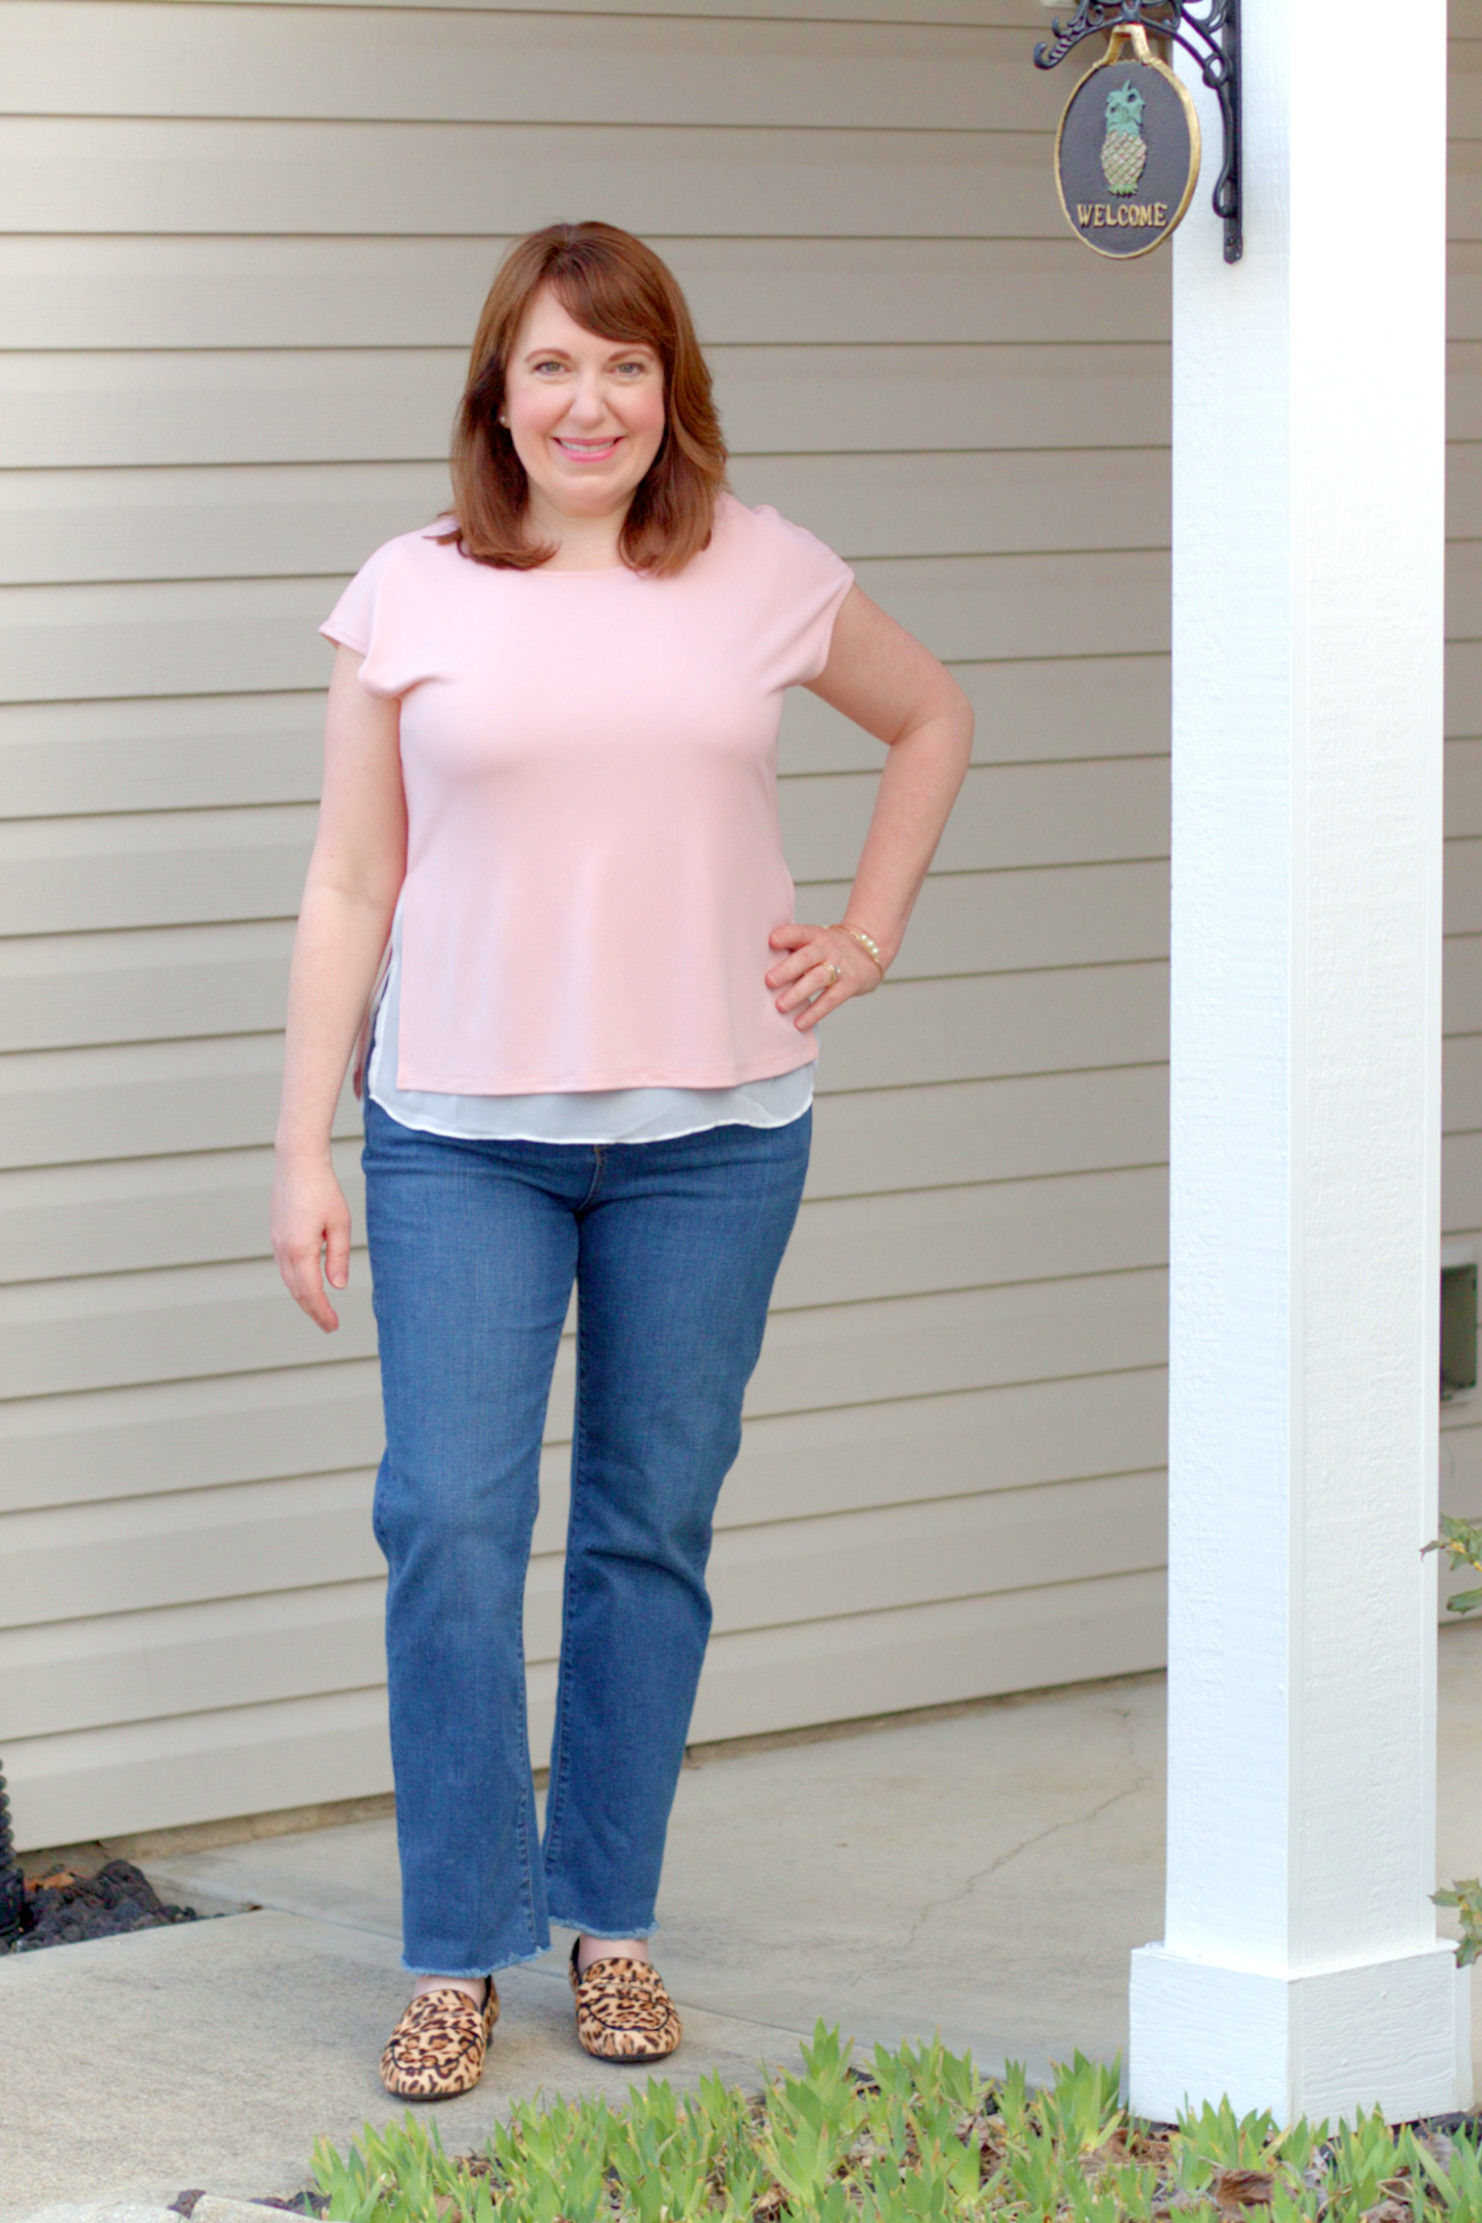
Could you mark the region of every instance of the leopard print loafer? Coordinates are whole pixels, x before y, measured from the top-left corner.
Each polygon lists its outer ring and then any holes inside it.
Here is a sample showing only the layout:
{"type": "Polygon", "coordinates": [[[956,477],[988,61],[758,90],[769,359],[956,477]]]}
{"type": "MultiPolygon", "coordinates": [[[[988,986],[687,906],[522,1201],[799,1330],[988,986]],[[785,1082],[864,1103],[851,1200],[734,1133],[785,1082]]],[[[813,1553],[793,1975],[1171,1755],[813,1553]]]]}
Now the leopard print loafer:
{"type": "Polygon", "coordinates": [[[582,2047],[594,2057],[626,2061],[661,2058],[675,2051],[683,2034],[679,2016],[659,1974],[650,1964],[618,1955],[592,1961],[583,1973],[577,1969],[577,1945],[574,1941],[570,1964],[570,1978],[576,2002],[577,2033],[582,2047]]]}
{"type": "Polygon", "coordinates": [[[381,2078],[388,2092],[407,2099],[435,2100],[456,2096],[476,2086],[483,2072],[489,2039],[499,2015],[499,2000],[492,1976],[483,2007],[456,1986],[442,1986],[413,1998],[390,2036],[380,2061],[381,2078]]]}

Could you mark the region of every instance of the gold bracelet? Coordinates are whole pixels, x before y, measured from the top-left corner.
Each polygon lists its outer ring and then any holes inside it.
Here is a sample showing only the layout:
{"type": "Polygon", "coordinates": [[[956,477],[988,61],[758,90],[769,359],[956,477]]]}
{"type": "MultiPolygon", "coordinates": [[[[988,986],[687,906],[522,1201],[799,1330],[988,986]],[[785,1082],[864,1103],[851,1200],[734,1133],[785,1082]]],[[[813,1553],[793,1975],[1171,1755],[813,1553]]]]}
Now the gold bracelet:
{"type": "Polygon", "coordinates": [[[870,935],[844,921],[831,922],[831,926],[847,933],[861,946],[876,965],[883,980],[885,974],[885,967],[880,955],[878,946],[870,935]]]}

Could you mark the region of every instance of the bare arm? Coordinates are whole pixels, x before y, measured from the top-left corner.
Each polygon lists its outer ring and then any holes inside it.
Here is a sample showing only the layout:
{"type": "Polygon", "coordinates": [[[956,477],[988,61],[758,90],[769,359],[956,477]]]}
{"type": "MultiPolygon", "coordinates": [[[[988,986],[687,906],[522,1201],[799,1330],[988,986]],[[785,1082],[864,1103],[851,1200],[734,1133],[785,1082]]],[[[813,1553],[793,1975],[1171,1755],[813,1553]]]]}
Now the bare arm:
{"type": "Polygon", "coordinates": [[[406,821],[399,752],[399,703],[369,695],[357,681],[361,657],[340,646],[331,679],[326,722],[324,778],[319,823],[297,929],[290,979],[283,1092],[277,1135],[272,1214],[273,1247],[283,1279],[298,1303],[327,1333],[339,1325],[320,1276],[323,1258],[331,1287],[344,1288],[348,1278],[350,1214],[331,1165],[330,1140],[335,1107],[384,947],[405,869],[406,821]]]}
{"type": "MultiPolygon", "coordinates": [[[[930,651],[854,586],[835,619],[828,663],[810,689],[889,746],[874,809],[844,917],[874,938],[886,967],[894,957],[971,758],[973,711],[961,688],[930,651]]],[[[879,985],[880,974],[863,948],[840,929],[797,923],[773,931],[771,945],[789,953],[765,975],[782,1012],[797,1010],[795,1024],[804,1032],[850,997],[879,985]],[[829,963],[839,966],[841,978],[827,986],[829,963]]]]}

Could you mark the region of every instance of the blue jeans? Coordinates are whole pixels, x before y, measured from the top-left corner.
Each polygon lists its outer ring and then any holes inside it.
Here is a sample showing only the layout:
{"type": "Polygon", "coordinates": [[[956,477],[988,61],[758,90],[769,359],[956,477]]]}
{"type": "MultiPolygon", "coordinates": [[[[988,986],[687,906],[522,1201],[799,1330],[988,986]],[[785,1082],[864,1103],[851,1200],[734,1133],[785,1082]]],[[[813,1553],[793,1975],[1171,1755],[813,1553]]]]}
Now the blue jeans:
{"type": "Polygon", "coordinates": [[[600,1145],[438,1137],[400,1125],[371,1100],[366,1107],[367,1220],[388,1440],[374,1495],[373,1529],[389,1566],[385,1635],[404,1918],[403,1964],[410,1972],[478,1976],[543,1952],[552,1922],[604,1938],[650,1934],[669,1816],[711,1621],[705,1576],[717,1492],[739,1449],[742,1397],[759,1355],[771,1289],[801,1201],[812,1114],[771,1130],[733,1124],[654,1142],[600,1145]],[[544,1843],[539,1842],[528,1749],[522,1615],[547,1397],[574,1278],[578,1294],[577,1391],[558,1692],[544,1843]]]}

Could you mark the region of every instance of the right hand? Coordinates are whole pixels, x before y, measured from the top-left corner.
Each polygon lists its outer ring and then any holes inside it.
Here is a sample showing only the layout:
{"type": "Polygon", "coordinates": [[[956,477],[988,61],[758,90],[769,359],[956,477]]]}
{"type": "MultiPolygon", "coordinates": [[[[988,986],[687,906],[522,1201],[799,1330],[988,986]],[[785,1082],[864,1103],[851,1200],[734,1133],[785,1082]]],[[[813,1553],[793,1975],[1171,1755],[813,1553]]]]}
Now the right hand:
{"type": "Polygon", "coordinates": [[[349,1208],[328,1157],[306,1164],[278,1161],[272,1192],[271,1219],[272,1246],[282,1279],[299,1306],[326,1334],[338,1329],[339,1321],[324,1284],[325,1275],[331,1288],[342,1291],[348,1283],[351,1224],[349,1208]]]}

